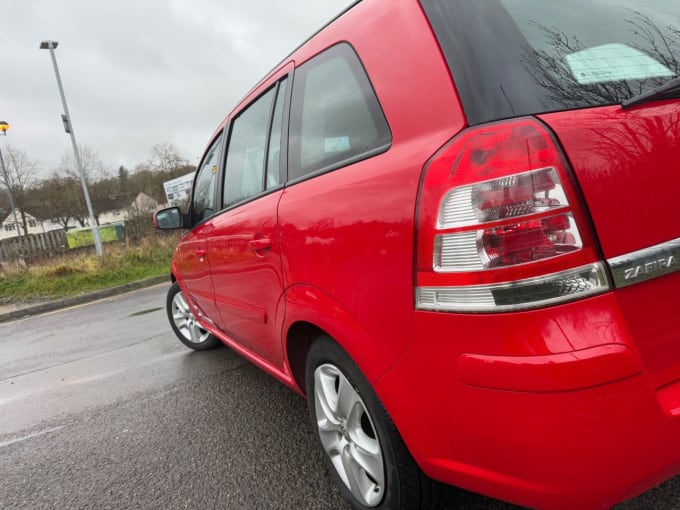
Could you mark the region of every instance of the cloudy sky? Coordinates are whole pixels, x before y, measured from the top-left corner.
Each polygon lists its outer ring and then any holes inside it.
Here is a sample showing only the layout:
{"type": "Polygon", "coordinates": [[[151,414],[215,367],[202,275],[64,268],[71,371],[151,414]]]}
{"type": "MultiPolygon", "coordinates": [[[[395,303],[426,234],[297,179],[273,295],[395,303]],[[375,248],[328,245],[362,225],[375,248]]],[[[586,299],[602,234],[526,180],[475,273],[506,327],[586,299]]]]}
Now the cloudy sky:
{"type": "Polygon", "coordinates": [[[11,125],[7,137],[0,137],[0,149],[8,143],[27,152],[40,166],[40,178],[57,168],[64,153],[71,150],[70,139],[63,129],[60,117],[62,109],[49,52],[39,49],[40,42],[47,39],[59,41],[56,55],[78,144],[86,145],[97,152],[106,165],[116,170],[120,164],[131,168],[149,158],[152,145],[166,142],[174,144],[189,162],[195,163],[220,120],[261,77],[316,30],[353,1],[346,0],[119,0],[106,2],[83,0],[4,0],[0,4],[0,118],[11,125]]]}

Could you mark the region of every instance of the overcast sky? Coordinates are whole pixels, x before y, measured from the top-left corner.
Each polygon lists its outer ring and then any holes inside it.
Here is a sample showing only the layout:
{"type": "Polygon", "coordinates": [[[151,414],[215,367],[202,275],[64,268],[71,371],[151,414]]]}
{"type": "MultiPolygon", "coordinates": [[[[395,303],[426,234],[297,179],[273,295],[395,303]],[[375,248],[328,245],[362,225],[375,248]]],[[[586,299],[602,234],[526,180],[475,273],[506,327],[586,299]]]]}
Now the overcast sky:
{"type": "Polygon", "coordinates": [[[152,146],[165,141],[174,144],[185,159],[195,164],[211,134],[225,115],[262,76],[309,36],[353,1],[346,0],[119,0],[106,2],[83,0],[5,0],[0,3],[0,119],[11,124],[7,137],[0,137],[0,149],[8,143],[27,152],[41,167],[40,177],[44,177],[57,168],[65,152],[71,150],[70,139],[63,129],[60,117],[62,109],[49,52],[38,48],[42,40],[57,40],[59,44],[56,55],[78,144],[91,147],[113,171],[121,165],[131,168],[149,158],[152,146]]]}

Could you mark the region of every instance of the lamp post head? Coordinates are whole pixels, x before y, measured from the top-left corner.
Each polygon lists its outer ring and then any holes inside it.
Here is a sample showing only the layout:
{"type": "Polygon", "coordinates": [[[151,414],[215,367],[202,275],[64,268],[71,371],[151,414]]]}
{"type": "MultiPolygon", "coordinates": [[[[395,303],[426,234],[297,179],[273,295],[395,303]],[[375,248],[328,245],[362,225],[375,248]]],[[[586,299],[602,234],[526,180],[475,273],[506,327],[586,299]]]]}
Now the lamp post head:
{"type": "Polygon", "coordinates": [[[40,49],[56,49],[59,43],[56,41],[42,41],[40,44],[40,49]]]}
{"type": "Polygon", "coordinates": [[[0,133],[1,131],[2,135],[6,135],[6,133],[9,128],[10,127],[8,123],[4,121],[0,121],[0,133]]]}

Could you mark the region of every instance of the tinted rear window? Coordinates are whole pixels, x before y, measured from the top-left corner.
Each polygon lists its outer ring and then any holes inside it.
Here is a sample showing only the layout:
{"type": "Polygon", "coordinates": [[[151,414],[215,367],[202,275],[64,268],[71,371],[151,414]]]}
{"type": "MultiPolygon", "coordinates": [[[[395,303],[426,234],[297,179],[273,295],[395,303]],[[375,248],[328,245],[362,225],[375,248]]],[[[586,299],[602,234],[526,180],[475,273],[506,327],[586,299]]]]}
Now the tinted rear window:
{"type": "Polygon", "coordinates": [[[562,0],[558,2],[542,0],[420,0],[436,34],[455,81],[470,125],[511,117],[554,111],[615,104],[660,85],[677,76],[680,70],[680,1],[672,0],[562,0]]]}
{"type": "Polygon", "coordinates": [[[289,180],[295,180],[316,173],[338,168],[376,155],[388,149],[392,139],[391,132],[369,79],[357,55],[349,44],[341,43],[329,49],[297,68],[294,77],[291,106],[289,141],[289,180]]]}

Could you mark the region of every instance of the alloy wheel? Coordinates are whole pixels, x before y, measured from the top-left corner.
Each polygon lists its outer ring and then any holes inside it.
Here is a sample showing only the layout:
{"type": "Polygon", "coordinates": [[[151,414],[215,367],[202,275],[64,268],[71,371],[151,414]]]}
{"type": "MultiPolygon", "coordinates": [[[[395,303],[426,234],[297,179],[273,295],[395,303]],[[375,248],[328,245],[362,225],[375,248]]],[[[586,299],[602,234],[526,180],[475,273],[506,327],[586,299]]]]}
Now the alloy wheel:
{"type": "Polygon", "coordinates": [[[367,507],[375,507],[382,501],[385,487],[385,472],[381,445],[366,406],[361,397],[339,368],[331,364],[324,364],[317,367],[314,373],[314,393],[316,416],[320,440],[338,475],[357,500],[367,507]]]}
{"type": "Polygon", "coordinates": [[[210,337],[210,333],[201,327],[198,323],[194,315],[184,297],[181,291],[176,293],[172,300],[172,318],[175,325],[180,334],[188,341],[195,344],[201,344],[207,341],[210,337]]]}

